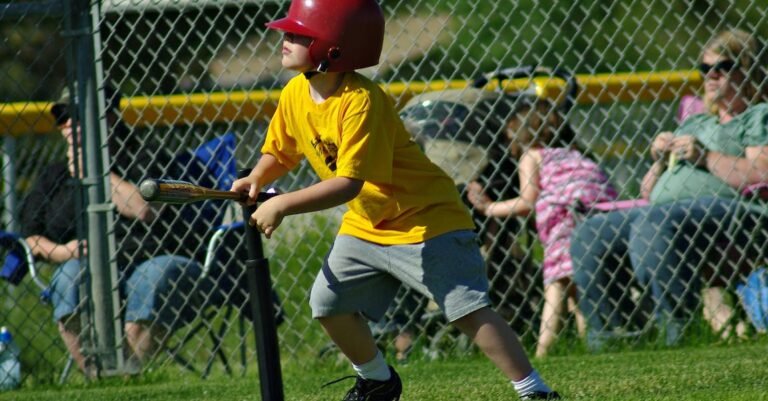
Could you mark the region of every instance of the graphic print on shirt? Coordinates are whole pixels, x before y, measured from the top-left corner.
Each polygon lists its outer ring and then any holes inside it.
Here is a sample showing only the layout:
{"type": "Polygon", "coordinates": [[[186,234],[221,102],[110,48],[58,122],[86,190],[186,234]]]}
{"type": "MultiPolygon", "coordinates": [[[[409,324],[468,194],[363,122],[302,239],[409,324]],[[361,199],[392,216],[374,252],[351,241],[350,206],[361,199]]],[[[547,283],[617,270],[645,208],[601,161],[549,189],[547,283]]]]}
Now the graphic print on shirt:
{"type": "Polygon", "coordinates": [[[313,147],[320,158],[323,159],[327,167],[333,172],[335,172],[337,168],[336,164],[337,160],[338,148],[336,144],[331,141],[325,141],[317,134],[311,142],[312,147],[313,147]]]}

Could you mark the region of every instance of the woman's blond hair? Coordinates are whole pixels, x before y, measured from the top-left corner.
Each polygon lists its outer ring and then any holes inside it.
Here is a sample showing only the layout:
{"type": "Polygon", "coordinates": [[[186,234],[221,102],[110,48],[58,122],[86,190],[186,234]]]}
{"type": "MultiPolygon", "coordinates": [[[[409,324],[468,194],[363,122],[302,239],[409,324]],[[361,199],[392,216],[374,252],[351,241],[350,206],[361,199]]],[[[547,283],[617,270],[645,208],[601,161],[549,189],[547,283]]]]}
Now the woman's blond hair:
{"type": "MultiPolygon", "coordinates": [[[[766,76],[766,53],[758,40],[748,33],[738,29],[734,29],[721,32],[707,43],[704,48],[704,52],[711,52],[727,59],[735,61],[738,69],[744,76],[745,80],[742,84],[742,92],[750,104],[754,104],[768,100],[766,76]]],[[[717,109],[712,105],[708,105],[711,112],[716,113],[717,109]]]]}

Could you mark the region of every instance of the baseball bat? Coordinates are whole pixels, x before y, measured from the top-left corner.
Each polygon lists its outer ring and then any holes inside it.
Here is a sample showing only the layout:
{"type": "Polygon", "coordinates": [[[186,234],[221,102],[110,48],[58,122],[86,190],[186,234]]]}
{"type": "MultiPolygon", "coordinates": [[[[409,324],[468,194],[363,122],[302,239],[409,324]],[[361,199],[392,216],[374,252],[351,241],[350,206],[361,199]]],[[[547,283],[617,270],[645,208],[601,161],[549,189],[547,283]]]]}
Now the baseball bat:
{"type": "MultiPolygon", "coordinates": [[[[248,194],[244,192],[239,192],[219,190],[208,188],[194,184],[190,182],[178,180],[154,179],[146,179],[139,184],[139,191],[143,199],[147,201],[180,204],[208,200],[232,200],[245,203],[248,199],[248,194]]],[[[272,193],[260,192],[257,197],[257,202],[262,202],[278,194],[272,193]]]]}

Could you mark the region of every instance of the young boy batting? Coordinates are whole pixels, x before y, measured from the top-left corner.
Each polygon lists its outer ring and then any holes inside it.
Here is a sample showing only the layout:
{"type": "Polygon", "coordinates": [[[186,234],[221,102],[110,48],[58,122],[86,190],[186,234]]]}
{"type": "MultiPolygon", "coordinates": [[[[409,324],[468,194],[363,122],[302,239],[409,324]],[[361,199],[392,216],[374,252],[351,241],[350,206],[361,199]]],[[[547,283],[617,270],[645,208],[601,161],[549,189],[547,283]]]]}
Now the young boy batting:
{"type": "Polygon", "coordinates": [[[484,262],[477,246],[472,220],[451,178],[428,159],[405,130],[390,98],[377,85],[354,70],[378,64],[384,35],[384,17],[376,0],[292,0],[287,17],[267,24],[268,28],[283,31],[282,66],[300,73],[283,88],[276,112],[270,124],[260,158],[250,175],[234,182],[231,190],[247,192],[253,201],[261,188],[293,169],[305,157],[322,181],[306,188],[277,196],[261,204],[248,221],[269,238],[285,216],[322,210],[344,204],[348,207],[333,245],[312,288],[310,300],[313,315],[351,363],[358,376],[354,387],[346,393],[344,400],[394,401],[399,399],[403,388],[398,374],[386,362],[376,344],[365,319],[380,320],[402,283],[435,300],[450,322],[466,334],[511,381],[522,399],[559,399],[533,369],[512,328],[490,308],[484,262]]]}

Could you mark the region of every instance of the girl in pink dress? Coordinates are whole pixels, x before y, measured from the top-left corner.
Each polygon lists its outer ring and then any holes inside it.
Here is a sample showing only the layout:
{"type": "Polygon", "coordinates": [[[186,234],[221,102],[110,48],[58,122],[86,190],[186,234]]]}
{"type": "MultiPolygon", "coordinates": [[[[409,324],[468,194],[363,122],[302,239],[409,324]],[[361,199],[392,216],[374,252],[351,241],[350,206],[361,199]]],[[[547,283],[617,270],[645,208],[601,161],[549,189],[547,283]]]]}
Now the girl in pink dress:
{"type": "Polygon", "coordinates": [[[571,285],[572,264],[569,252],[571,235],[575,226],[574,206],[616,200],[617,194],[600,168],[577,148],[573,131],[565,122],[558,108],[548,101],[541,100],[518,107],[508,122],[506,131],[510,155],[519,160],[518,169],[520,197],[493,202],[483,191],[482,187],[477,181],[467,185],[468,198],[476,210],[488,216],[503,217],[512,215],[524,217],[534,211],[537,232],[544,249],[543,269],[544,301],[536,355],[540,357],[547,354],[564,322],[566,309],[574,313],[578,332],[582,336],[586,328],[583,315],[578,311],[575,296],[575,287],[571,285]]]}

